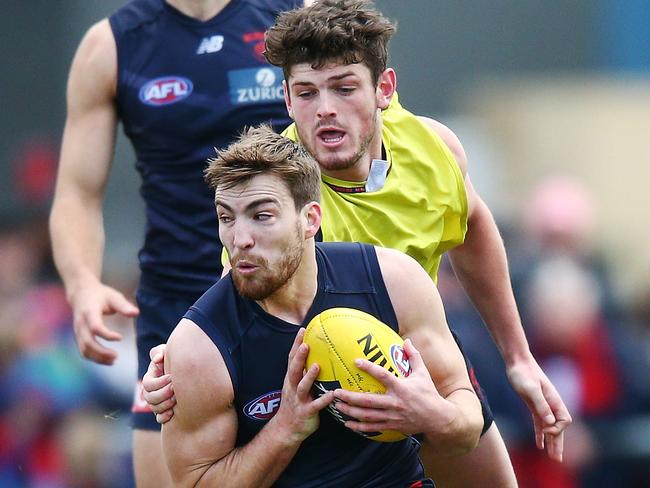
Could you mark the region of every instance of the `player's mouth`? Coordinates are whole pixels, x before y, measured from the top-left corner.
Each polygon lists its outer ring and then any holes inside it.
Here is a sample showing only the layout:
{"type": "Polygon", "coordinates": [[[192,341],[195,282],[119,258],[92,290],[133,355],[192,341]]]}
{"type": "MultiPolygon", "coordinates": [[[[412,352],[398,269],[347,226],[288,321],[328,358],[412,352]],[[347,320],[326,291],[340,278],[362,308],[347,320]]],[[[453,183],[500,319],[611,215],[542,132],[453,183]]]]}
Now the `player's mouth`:
{"type": "Polygon", "coordinates": [[[336,147],[343,143],[344,138],[345,140],[346,133],[342,130],[335,128],[328,128],[320,128],[316,133],[317,137],[324,146],[329,147],[336,147]]]}
{"type": "Polygon", "coordinates": [[[235,268],[239,274],[244,275],[248,275],[252,274],[260,268],[260,266],[248,261],[244,260],[240,260],[236,262],[235,268]]]}

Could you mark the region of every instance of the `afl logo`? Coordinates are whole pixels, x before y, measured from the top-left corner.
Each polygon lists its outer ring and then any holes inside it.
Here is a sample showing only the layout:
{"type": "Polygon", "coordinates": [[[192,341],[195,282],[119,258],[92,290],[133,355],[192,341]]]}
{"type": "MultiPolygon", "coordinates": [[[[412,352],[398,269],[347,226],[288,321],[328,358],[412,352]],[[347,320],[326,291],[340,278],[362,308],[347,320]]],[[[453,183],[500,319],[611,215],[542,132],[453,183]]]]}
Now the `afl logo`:
{"type": "Polygon", "coordinates": [[[141,87],[139,94],[140,100],[147,105],[158,106],[173,104],[186,98],[192,93],[193,85],[189,79],[181,77],[172,76],[168,76],[155,79],[150,81],[141,87]]]}
{"type": "Polygon", "coordinates": [[[245,415],[251,419],[264,421],[272,418],[279,408],[281,399],[281,390],[271,392],[267,393],[253,400],[246,404],[243,410],[245,415]]]}
{"type": "Polygon", "coordinates": [[[391,345],[390,353],[391,359],[396,368],[403,377],[408,377],[411,371],[410,364],[406,356],[402,347],[396,344],[391,345]]]}

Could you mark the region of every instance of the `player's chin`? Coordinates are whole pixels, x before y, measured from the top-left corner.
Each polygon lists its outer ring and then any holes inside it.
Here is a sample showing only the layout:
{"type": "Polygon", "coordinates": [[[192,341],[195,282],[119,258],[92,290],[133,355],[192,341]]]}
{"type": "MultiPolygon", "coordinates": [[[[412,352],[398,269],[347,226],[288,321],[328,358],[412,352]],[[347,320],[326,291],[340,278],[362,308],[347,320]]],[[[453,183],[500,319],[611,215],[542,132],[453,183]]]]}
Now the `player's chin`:
{"type": "Polygon", "coordinates": [[[334,150],[330,148],[323,148],[317,155],[317,160],[321,168],[327,171],[341,171],[349,169],[355,164],[353,153],[348,154],[344,151],[340,150],[334,150]]]}

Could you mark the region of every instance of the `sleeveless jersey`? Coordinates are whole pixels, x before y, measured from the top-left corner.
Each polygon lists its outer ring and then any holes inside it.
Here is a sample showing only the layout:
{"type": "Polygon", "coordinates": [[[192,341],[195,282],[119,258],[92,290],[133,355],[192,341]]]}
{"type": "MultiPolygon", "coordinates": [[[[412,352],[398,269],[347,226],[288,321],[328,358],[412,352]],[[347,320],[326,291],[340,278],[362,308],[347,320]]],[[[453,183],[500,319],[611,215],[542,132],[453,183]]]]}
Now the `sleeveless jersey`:
{"type": "MultiPolygon", "coordinates": [[[[397,331],[398,325],[379,267],[374,247],[355,243],[317,243],[318,289],[313,303],[301,326],[288,323],[265,312],[256,302],[238,296],[229,274],[202,296],[185,316],[197,324],[218,347],[228,368],[235,392],[235,406],[238,417],[237,446],[244,445],[258,433],[277,410],[287,365],[288,354],[299,327],[304,326],[317,314],[332,307],[351,307],[370,313],[397,331]]],[[[386,488],[402,487],[424,476],[417,456],[419,445],[414,439],[408,438],[396,443],[382,443],[370,440],[346,428],[324,410],[320,416],[320,428],[304,441],[294,458],[274,486],[298,488],[315,487],[386,488]]]]}
{"type": "MultiPolygon", "coordinates": [[[[323,207],[322,234],[323,241],[363,242],[400,250],[417,260],[436,282],[441,257],[444,252],[463,243],[467,227],[467,199],[462,175],[453,155],[441,138],[414,115],[400,106],[396,93],[389,107],[382,114],[382,143],[390,166],[383,188],[373,192],[363,192],[365,182],[348,182],[322,175],[321,202],[323,207]]],[[[285,130],[284,135],[294,140],[300,140],[294,123],[285,130]]]]}
{"type": "Polygon", "coordinates": [[[155,291],[198,296],[219,278],[221,271],[219,242],[213,193],[202,178],[207,158],[215,155],[214,148],[226,147],[245,127],[268,121],[279,130],[290,123],[283,100],[282,71],[268,64],[262,56],[264,31],[273,23],[277,12],[302,5],[302,0],[233,0],[213,19],[201,21],[185,15],[162,0],[133,0],[115,12],[109,19],[117,47],[118,70],[117,87],[117,109],[125,133],[133,145],[137,159],[136,167],[142,178],[140,191],[146,206],[146,228],[144,244],[139,254],[143,285],[155,291]]]}

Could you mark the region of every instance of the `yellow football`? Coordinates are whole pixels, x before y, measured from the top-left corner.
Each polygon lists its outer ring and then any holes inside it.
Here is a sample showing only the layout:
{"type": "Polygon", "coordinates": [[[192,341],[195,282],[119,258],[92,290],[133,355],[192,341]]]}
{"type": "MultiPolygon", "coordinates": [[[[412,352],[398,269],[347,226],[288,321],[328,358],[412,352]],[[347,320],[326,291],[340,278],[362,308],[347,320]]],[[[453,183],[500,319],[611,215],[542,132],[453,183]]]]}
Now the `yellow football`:
{"type": "MultiPolygon", "coordinates": [[[[403,350],[403,340],[394,330],[371,315],[355,309],[345,308],[331,308],[320,313],[311,320],[306,329],[304,340],[309,346],[307,368],[317,362],[320,367],[319,375],[314,384],[315,393],[320,393],[341,388],[353,391],[376,393],[385,393],[385,387],[373,377],[355,366],[354,361],[358,358],[364,358],[386,369],[398,377],[406,377],[410,372],[410,366],[403,350]]],[[[405,438],[405,434],[395,431],[388,430],[361,434],[370,439],[383,442],[394,442],[405,438]]],[[[333,402],[327,409],[339,422],[344,422],[350,418],[338,410],[333,402]]]]}

